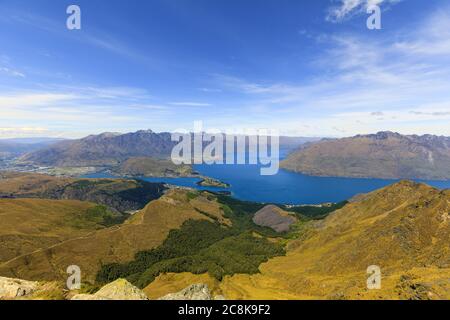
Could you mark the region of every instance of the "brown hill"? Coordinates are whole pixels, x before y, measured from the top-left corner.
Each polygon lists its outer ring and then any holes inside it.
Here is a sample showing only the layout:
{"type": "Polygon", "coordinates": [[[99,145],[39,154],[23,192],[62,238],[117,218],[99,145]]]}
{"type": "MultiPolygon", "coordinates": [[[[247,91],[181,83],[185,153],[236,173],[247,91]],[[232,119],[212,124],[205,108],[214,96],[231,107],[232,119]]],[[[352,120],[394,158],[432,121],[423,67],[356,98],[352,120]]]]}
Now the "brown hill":
{"type": "Polygon", "coordinates": [[[345,177],[363,177],[403,179],[450,179],[450,138],[429,135],[419,136],[414,135],[408,136],[390,132],[382,132],[372,135],[360,135],[349,138],[329,140],[329,139],[310,144],[293,153],[280,164],[282,168],[311,175],[345,177]]]}
{"type": "Polygon", "coordinates": [[[222,284],[221,288],[227,298],[250,299],[338,299],[450,299],[450,217],[450,191],[440,191],[425,185],[404,181],[370,194],[358,202],[350,203],[310,229],[304,238],[289,243],[287,256],[274,258],[261,266],[261,275],[238,275],[226,278],[222,284]],[[382,290],[368,290],[366,284],[367,276],[366,269],[372,265],[380,266],[382,274],[382,290]]]}
{"type": "MultiPolygon", "coordinates": [[[[91,232],[91,229],[82,228],[68,239],[55,244],[51,243],[36,251],[7,260],[13,255],[9,249],[10,243],[0,246],[0,256],[7,256],[4,261],[0,262],[0,275],[8,277],[14,277],[31,280],[63,280],[67,278],[65,271],[69,265],[77,265],[81,268],[84,281],[93,283],[95,276],[102,264],[117,262],[124,262],[132,260],[137,252],[153,248],[161,244],[166,238],[170,230],[178,229],[186,220],[201,220],[216,221],[211,218],[222,219],[222,209],[218,203],[202,196],[191,200],[188,192],[183,190],[171,190],[161,198],[150,203],[142,210],[134,215],[123,224],[91,232]]],[[[42,227],[42,233],[36,236],[45,238],[52,234],[52,227],[42,227]]],[[[28,216],[34,215],[33,210],[25,210],[21,219],[27,222],[28,216]]],[[[48,216],[58,215],[65,209],[49,211],[48,216]]],[[[12,209],[7,211],[13,220],[16,210],[12,209]]],[[[8,226],[15,229],[16,224],[11,221],[8,226]]],[[[12,230],[4,233],[11,234],[12,230]]],[[[7,199],[3,201],[16,201],[7,199]]]]}
{"type": "Polygon", "coordinates": [[[66,240],[83,236],[95,230],[103,228],[101,224],[102,220],[102,216],[96,216],[97,205],[88,202],[72,201],[63,201],[32,199],[0,199],[0,263],[7,261],[16,257],[28,254],[39,249],[46,248],[66,240]]]}

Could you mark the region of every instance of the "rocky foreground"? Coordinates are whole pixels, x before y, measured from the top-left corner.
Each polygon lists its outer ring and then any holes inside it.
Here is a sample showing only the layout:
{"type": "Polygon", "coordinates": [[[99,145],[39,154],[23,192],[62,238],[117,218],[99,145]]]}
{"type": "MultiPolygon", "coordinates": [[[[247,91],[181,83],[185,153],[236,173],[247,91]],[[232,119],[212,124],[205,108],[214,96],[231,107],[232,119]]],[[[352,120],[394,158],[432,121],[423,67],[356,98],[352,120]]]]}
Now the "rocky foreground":
{"type": "MultiPolygon", "coordinates": [[[[61,295],[67,300],[150,300],[145,293],[124,279],[119,279],[106,285],[93,294],[85,294],[81,293],[75,294],[61,288],[61,295]]],[[[50,291],[55,290],[55,287],[46,283],[0,277],[0,300],[32,300],[45,299],[45,293],[52,294],[50,291]]],[[[224,296],[217,296],[213,297],[207,284],[194,284],[178,292],[167,294],[157,300],[224,300],[224,296]]]]}

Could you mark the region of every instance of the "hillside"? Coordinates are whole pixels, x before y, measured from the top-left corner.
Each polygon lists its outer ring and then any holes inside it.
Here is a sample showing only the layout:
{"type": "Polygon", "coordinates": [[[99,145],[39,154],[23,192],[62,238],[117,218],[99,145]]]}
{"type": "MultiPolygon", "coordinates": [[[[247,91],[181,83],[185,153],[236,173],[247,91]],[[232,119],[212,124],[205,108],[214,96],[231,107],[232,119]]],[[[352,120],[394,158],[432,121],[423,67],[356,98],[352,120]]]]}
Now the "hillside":
{"type": "Polygon", "coordinates": [[[241,201],[224,196],[184,190],[171,190],[122,223],[108,227],[109,212],[94,204],[77,201],[63,201],[32,199],[0,199],[0,219],[7,222],[0,226],[0,276],[30,280],[60,281],[66,277],[65,268],[74,263],[82,268],[88,291],[124,277],[153,299],[175,292],[195,283],[206,283],[215,295],[222,295],[227,299],[450,299],[450,217],[450,190],[440,191],[424,184],[403,181],[359,197],[322,219],[309,220],[297,213],[298,221],[293,224],[289,233],[282,233],[254,224],[252,218],[262,215],[264,225],[273,226],[273,212],[280,213],[276,218],[286,217],[289,213],[273,206],[241,201]],[[382,273],[381,290],[367,290],[367,268],[373,265],[379,266],[382,273]]]}
{"type": "Polygon", "coordinates": [[[102,207],[88,202],[75,201],[67,200],[63,201],[32,199],[0,199],[0,264],[16,257],[32,253],[37,250],[50,247],[56,244],[67,240],[84,236],[96,230],[104,228],[108,223],[107,219],[113,219],[115,215],[109,212],[102,207]]]}
{"type": "MultiPolygon", "coordinates": [[[[83,271],[85,281],[93,283],[96,275],[102,264],[124,262],[132,260],[137,252],[150,249],[158,246],[166,239],[170,231],[180,228],[182,224],[188,221],[221,219],[222,211],[218,203],[203,197],[191,202],[187,191],[179,190],[171,190],[161,198],[151,202],[142,210],[134,215],[122,224],[94,231],[83,228],[72,235],[69,239],[23,256],[7,261],[0,262],[0,275],[8,277],[16,277],[29,280],[63,280],[66,276],[65,271],[68,265],[79,265],[83,271]],[[79,233],[88,233],[80,238],[79,233]]],[[[0,247],[0,256],[6,256],[7,252],[11,258],[10,244],[0,247]]],[[[21,219],[25,221],[33,214],[33,210],[25,210],[21,219]]],[[[48,212],[49,216],[57,215],[61,212],[57,210],[48,212]]],[[[8,210],[8,214],[14,217],[16,210],[8,210]]],[[[7,224],[15,228],[16,223],[12,221],[7,224]]],[[[5,236],[9,236],[12,232],[5,232],[5,236]]],[[[3,201],[18,201],[6,199],[3,201]]]]}
{"type": "Polygon", "coordinates": [[[429,135],[419,136],[407,136],[389,132],[382,132],[372,135],[359,135],[351,138],[335,139],[328,139],[309,144],[288,156],[286,160],[282,161],[281,168],[310,175],[344,177],[364,177],[398,179],[418,179],[441,180],[450,179],[450,138],[429,135]]]}
{"type": "Polygon", "coordinates": [[[73,200],[88,201],[107,206],[110,210],[122,213],[124,213],[141,209],[149,202],[161,196],[166,188],[161,184],[142,181],[119,179],[79,179],[55,177],[47,175],[40,174],[5,172],[0,172],[0,198],[35,198],[61,200],[73,200]]]}
{"type": "Polygon", "coordinates": [[[227,298],[248,299],[433,299],[450,299],[450,248],[448,240],[450,236],[450,191],[440,191],[425,185],[404,181],[367,195],[362,200],[349,204],[332,214],[323,221],[315,223],[304,236],[289,243],[287,256],[274,258],[260,267],[261,274],[251,276],[245,275],[237,275],[225,278],[220,287],[227,298]],[[372,265],[379,265],[382,273],[382,289],[370,291],[366,287],[367,274],[366,269],[372,265]]]}
{"type": "Polygon", "coordinates": [[[150,130],[136,131],[138,132],[124,134],[110,133],[105,133],[98,135],[92,135],[82,139],[66,141],[63,141],[48,147],[30,153],[24,156],[20,159],[22,162],[45,166],[70,167],[107,166],[113,166],[132,157],[142,157],[165,158],[169,157],[172,149],[176,143],[171,141],[171,137],[170,133],[155,133],[150,130]]]}

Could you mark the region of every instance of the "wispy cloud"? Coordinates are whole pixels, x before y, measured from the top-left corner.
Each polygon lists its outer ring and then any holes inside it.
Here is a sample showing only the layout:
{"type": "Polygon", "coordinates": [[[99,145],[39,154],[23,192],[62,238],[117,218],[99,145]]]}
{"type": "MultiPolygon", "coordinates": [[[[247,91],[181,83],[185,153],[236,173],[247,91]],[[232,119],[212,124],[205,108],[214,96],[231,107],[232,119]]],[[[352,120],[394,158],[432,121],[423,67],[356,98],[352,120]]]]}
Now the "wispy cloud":
{"type": "Polygon", "coordinates": [[[344,20],[354,15],[359,13],[366,12],[368,8],[374,5],[379,5],[377,6],[394,4],[399,2],[403,0],[337,0],[338,4],[331,7],[328,14],[326,18],[328,21],[335,22],[339,22],[344,20]]]}
{"type": "Polygon", "coordinates": [[[160,61],[157,61],[147,53],[144,53],[133,47],[131,47],[125,42],[111,34],[90,28],[89,31],[83,30],[83,32],[68,32],[60,22],[51,19],[39,14],[27,12],[10,11],[0,16],[0,21],[1,21],[11,24],[18,24],[31,26],[33,28],[53,34],[59,37],[77,41],[109,52],[123,57],[135,62],[140,63],[150,68],[159,68],[160,61]]]}
{"type": "Polygon", "coordinates": [[[400,46],[397,36],[386,36],[381,39],[368,41],[361,36],[348,34],[328,36],[324,49],[315,63],[319,75],[303,81],[299,84],[288,83],[254,82],[236,77],[216,75],[216,80],[225,88],[239,92],[258,108],[252,110],[252,117],[283,130],[297,131],[297,134],[317,135],[317,130],[331,136],[339,136],[383,130],[400,130],[406,133],[430,133],[450,135],[450,90],[450,72],[449,55],[440,55],[450,42],[450,29],[433,30],[432,20],[440,27],[450,25],[450,15],[441,13],[449,11],[440,11],[413,30],[408,30],[403,33],[401,44],[414,44],[416,49],[412,55],[408,45],[400,46]],[[418,50],[419,44],[423,44],[423,50],[418,50]]]}
{"type": "Polygon", "coordinates": [[[0,74],[4,74],[5,75],[14,77],[25,78],[26,76],[24,72],[20,71],[16,68],[11,65],[11,60],[9,56],[2,54],[0,56],[0,74]]]}
{"type": "Polygon", "coordinates": [[[195,107],[208,107],[212,105],[208,103],[192,102],[170,102],[169,104],[174,106],[178,106],[195,107]]]}
{"type": "Polygon", "coordinates": [[[396,42],[396,48],[402,51],[406,54],[415,55],[440,56],[450,56],[450,14],[447,7],[436,12],[429,17],[420,30],[417,31],[417,36],[413,39],[409,39],[402,41],[396,42]]]}
{"type": "Polygon", "coordinates": [[[117,126],[131,126],[135,123],[142,123],[146,121],[155,121],[164,111],[163,106],[152,105],[149,101],[150,97],[144,89],[120,87],[115,88],[86,86],[74,87],[60,86],[31,91],[20,91],[4,92],[0,94],[0,127],[7,128],[9,123],[14,123],[21,127],[34,127],[33,124],[44,123],[48,126],[50,130],[62,129],[67,131],[71,129],[81,131],[85,128],[96,128],[101,131],[117,126]]]}
{"type": "Polygon", "coordinates": [[[11,109],[15,108],[38,107],[46,106],[50,104],[57,103],[64,101],[70,100],[76,98],[72,95],[68,94],[42,93],[14,93],[16,94],[2,95],[0,97],[0,108],[6,108],[11,109]]]}
{"type": "Polygon", "coordinates": [[[10,76],[24,78],[26,77],[25,74],[17,70],[11,69],[7,67],[0,67],[0,73],[2,73],[10,76]]]}

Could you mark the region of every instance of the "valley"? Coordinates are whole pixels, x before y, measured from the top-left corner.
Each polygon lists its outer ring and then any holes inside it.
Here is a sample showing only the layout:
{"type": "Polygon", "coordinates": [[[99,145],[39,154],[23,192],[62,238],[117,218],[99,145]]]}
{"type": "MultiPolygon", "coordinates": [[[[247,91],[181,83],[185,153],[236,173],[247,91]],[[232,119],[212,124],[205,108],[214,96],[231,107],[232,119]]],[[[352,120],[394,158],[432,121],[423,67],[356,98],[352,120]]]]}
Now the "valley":
{"type": "Polygon", "coordinates": [[[51,288],[60,287],[66,276],[65,269],[67,265],[78,264],[83,271],[83,292],[96,292],[100,287],[119,279],[124,279],[145,292],[148,297],[155,298],[179,291],[194,283],[206,283],[213,294],[236,299],[448,299],[450,292],[448,280],[450,273],[449,222],[448,218],[450,194],[428,186],[407,181],[403,181],[358,198],[350,203],[321,206],[296,206],[294,211],[261,204],[241,201],[225,196],[202,191],[174,189],[147,204],[143,209],[123,221],[111,222],[115,214],[98,204],[76,200],[0,199],[1,229],[0,276],[52,283],[51,288]],[[379,265],[383,273],[383,289],[373,291],[366,288],[366,270],[369,265],[379,265]],[[287,224],[286,214],[292,217],[287,224]]]}
{"type": "MultiPolygon", "coordinates": [[[[407,180],[360,179],[315,177],[283,171],[272,177],[259,176],[260,166],[175,165],[164,157],[164,136],[148,130],[130,134],[104,134],[74,141],[62,141],[16,158],[24,171],[0,171],[0,299],[10,296],[17,286],[32,290],[22,299],[109,299],[113,297],[131,299],[219,298],[244,300],[263,299],[348,299],[450,299],[449,209],[450,197],[447,182],[430,181],[426,184],[407,180]],[[82,289],[73,291],[64,290],[68,265],[78,265],[82,271],[82,289]],[[367,290],[367,268],[373,265],[380,266],[383,278],[381,290],[367,290]],[[143,139],[150,145],[160,141],[158,155],[140,152],[136,147],[143,139]],[[47,174],[26,171],[34,165],[47,174]],[[130,143],[131,149],[124,148],[123,143],[130,143]]],[[[339,157],[339,148],[347,148],[349,141],[324,140],[308,142],[287,155],[284,166],[310,150],[317,150],[324,162],[327,158],[321,147],[339,143],[332,155],[339,157]]],[[[404,139],[412,139],[393,134],[379,134],[368,137],[356,137],[364,142],[376,140],[369,154],[382,156],[387,143],[394,139],[396,152],[402,149],[404,139]]],[[[430,136],[438,148],[445,149],[445,143],[430,136]]],[[[424,151],[414,145],[411,154],[424,151]]],[[[387,163],[385,172],[393,172],[387,163]]]]}

